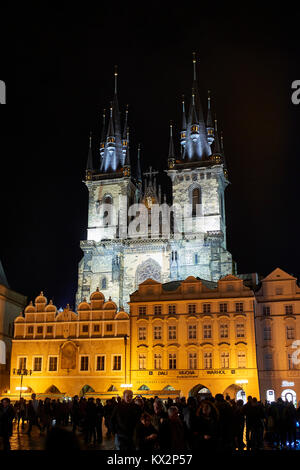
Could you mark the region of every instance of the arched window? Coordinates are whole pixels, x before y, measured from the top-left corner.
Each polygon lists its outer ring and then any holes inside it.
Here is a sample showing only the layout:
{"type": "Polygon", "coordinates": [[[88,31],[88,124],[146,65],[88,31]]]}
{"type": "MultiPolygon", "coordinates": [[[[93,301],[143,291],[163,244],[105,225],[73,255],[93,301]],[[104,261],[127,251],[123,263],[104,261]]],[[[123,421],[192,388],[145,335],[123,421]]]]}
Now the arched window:
{"type": "Polygon", "coordinates": [[[107,282],[106,277],[103,277],[101,283],[101,289],[103,290],[107,288],[107,282]]]}
{"type": "Polygon", "coordinates": [[[108,195],[105,195],[103,198],[103,222],[106,227],[110,225],[111,225],[112,217],[112,208],[108,207],[113,204],[112,196],[108,195]]]}
{"type": "Polygon", "coordinates": [[[197,214],[197,205],[200,205],[201,203],[201,197],[200,188],[197,187],[193,189],[192,194],[192,217],[195,217],[197,214]]]}

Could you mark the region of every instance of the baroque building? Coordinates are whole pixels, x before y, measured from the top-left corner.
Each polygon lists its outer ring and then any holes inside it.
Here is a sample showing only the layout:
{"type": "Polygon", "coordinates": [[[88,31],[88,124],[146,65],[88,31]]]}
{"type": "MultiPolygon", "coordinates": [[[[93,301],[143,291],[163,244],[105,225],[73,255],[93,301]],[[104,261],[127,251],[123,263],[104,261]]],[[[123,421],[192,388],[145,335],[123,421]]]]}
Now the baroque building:
{"type": "Polygon", "coordinates": [[[255,294],[257,303],[255,317],[258,364],[261,400],[275,401],[280,397],[284,400],[289,400],[296,404],[300,397],[300,315],[300,289],[297,283],[297,279],[279,268],[277,268],[262,280],[260,287],[255,294]]]}
{"type": "Polygon", "coordinates": [[[23,377],[22,385],[27,389],[22,394],[28,398],[31,392],[37,393],[39,397],[55,395],[69,397],[76,394],[104,398],[121,395],[123,386],[132,388],[134,394],[169,396],[185,396],[210,393],[227,393],[233,398],[244,398],[249,394],[259,397],[258,379],[256,361],[254,315],[254,293],[237,277],[228,274],[217,282],[202,281],[191,276],[183,281],[173,281],[163,284],[151,279],[144,281],[130,299],[130,314],[118,308],[112,300],[105,301],[104,295],[98,290],[92,293],[89,302],[85,300],[79,304],[77,314],[68,307],[60,311],[41,294],[25,308],[24,314],[19,315],[15,321],[11,366],[11,399],[18,398],[18,388],[21,382],[19,372],[25,369],[29,372],[23,377]]]}
{"type": "Polygon", "coordinates": [[[134,386],[134,391],[143,390],[143,394],[158,395],[164,390],[185,396],[212,393],[221,393],[244,401],[247,395],[259,397],[259,392],[256,353],[254,315],[254,292],[244,285],[242,280],[232,275],[227,275],[215,283],[199,280],[192,276],[182,281],[173,281],[163,284],[150,279],[142,283],[137,291],[130,296],[131,347],[131,379],[134,386]]]}
{"type": "Polygon", "coordinates": [[[190,275],[216,282],[222,277],[233,272],[232,256],[226,249],[226,226],[224,192],[229,182],[223,147],[220,143],[216,121],[212,121],[209,95],[206,121],[204,117],[198,89],[196,70],[196,60],[194,55],[191,101],[187,112],[185,102],[182,103],[182,127],[180,135],[181,149],[176,153],[173,140],[173,125],[170,126],[169,153],[166,157],[167,171],[172,185],[172,207],[162,201],[161,192],[156,183],[157,172],[152,169],[145,173],[144,185],[141,169],[140,148],[138,152],[137,160],[133,166],[129,150],[128,113],[127,108],[123,127],[121,122],[117,90],[117,71],[115,71],[115,86],[113,99],[111,103],[108,122],[104,112],[100,149],[100,157],[94,166],[90,137],[90,142],[85,183],[89,192],[87,239],[81,242],[83,257],[79,265],[76,305],[90,296],[98,285],[105,294],[109,293],[118,306],[128,311],[129,295],[137,289],[139,284],[149,278],[161,283],[184,279],[190,275]],[[145,212],[150,224],[139,224],[137,215],[145,212]],[[159,221],[155,228],[152,220],[156,209],[159,221]],[[131,171],[136,167],[136,175],[131,171]],[[138,210],[133,204],[139,204],[138,210]]]}

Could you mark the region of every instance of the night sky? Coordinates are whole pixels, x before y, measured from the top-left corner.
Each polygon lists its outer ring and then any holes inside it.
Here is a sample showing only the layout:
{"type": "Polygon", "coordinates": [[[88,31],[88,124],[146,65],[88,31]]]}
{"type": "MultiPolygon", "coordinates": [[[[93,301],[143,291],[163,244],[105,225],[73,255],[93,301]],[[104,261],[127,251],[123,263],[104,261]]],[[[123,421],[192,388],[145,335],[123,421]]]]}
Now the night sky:
{"type": "MultiPolygon", "coordinates": [[[[239,273],[256,272],[266,275],[277,266],[300,278],[299,232],[298,225],[300,151],[299,146],[300,107],[291,103],[292,82],[300,78],[300,41],[298,20],[292,9],[288,14],[278,10],[264,13],[262,9],[230,12],[217,11],[213,3],[197,7],[190,3],[176,8],[168,6],[134,8],[130,6],[118,6],[80,7],[70,2],[67,6],[47,7],[41,4],[34,7],[28,4],[1,11],[0,78],[7,84],[7,105],[0,106],[1,204],[1,232],[0,257],[11,288],[33,299],[41,291],[59,307],[75,303],[78,263],[82,256],[79,241],[86,238],[88,192],[83,182],[88,150],[89,131],[93,132],[94,166],[99,165],[99,145],[102,109],[109,107],[114,87],[114,64],[118,65],[118,94],[121,111],[129,104],[130,145],[132,168],[136,159],[137,146],[140,142],[143,172],[151,165],[162,172],[167,168],[170,119],[175,123],[177,157],[180,150],[178,135],[181,123],[181,97],[183,93],[190,102],[192,80],[192,53],[197,52],[197,70],[203,109],[206,115],[207,89],[211,90],[213,114],[217,114],[219,129],[223,130],[225,151],[231,183],[226,191],[227,246],[237,264],[239,273]]],[[[162,174],[161,181],[169,196],[170,184],[167,176],[162,174]]]]}

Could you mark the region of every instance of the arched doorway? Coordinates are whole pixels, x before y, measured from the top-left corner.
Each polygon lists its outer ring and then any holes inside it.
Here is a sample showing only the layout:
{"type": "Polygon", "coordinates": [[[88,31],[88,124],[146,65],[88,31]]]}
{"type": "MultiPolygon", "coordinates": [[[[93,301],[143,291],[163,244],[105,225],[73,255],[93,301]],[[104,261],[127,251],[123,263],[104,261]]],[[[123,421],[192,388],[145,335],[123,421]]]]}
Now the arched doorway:
{"type": "Polygon", "coordinates": [[[244,403],[246,403],[247,399],[245,391],[244,392],[243,388],[236,384],[233,384],[231,385],[225,389],[223,393],[224,397],[228,396],[232,399],[239,400],[239,399],[243,400],[244,403]]]}
{"type": "Polygon", "coordinates": [[[281,394],[281,398],[285,401],[291,402],[294,403],[296,402],[296,392],[294,390],[290,389],[284,389],[281,394]]]}
{"type": "Polygon", "coordinates": [[[83,397],[85,394],[90,393],[94,393],[95,391],[91,386],[87,385],[85,385],[85,387],[84,385],[80,391],[80,397],[83,397]]]}
{"type": "Polygon", "coordinates": [[[189,392],[189,396],[192,397],[199,397],[204,399],[211,395],[212,395],[211,392],[205,385],[201,384],[198,384],[192,388],[189,392]]]}
{"type": "Polygon", "coordinates": [[[45,391],[46,395],[47,393],[52,394],[59,394],[61,393],[58,388],[54,385],[52,385],[45,391]]]}

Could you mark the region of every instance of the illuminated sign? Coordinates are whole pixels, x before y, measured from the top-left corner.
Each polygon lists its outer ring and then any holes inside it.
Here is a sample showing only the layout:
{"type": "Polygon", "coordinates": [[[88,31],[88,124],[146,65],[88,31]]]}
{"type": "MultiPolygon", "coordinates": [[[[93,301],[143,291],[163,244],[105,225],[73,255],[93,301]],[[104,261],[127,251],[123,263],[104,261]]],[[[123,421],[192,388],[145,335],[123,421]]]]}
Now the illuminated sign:
{"type": "Polygon", "coordinates": [[[282,385],[280,386],[285,387],[294,386],[294,382],[282,381],[282,385]]]}

